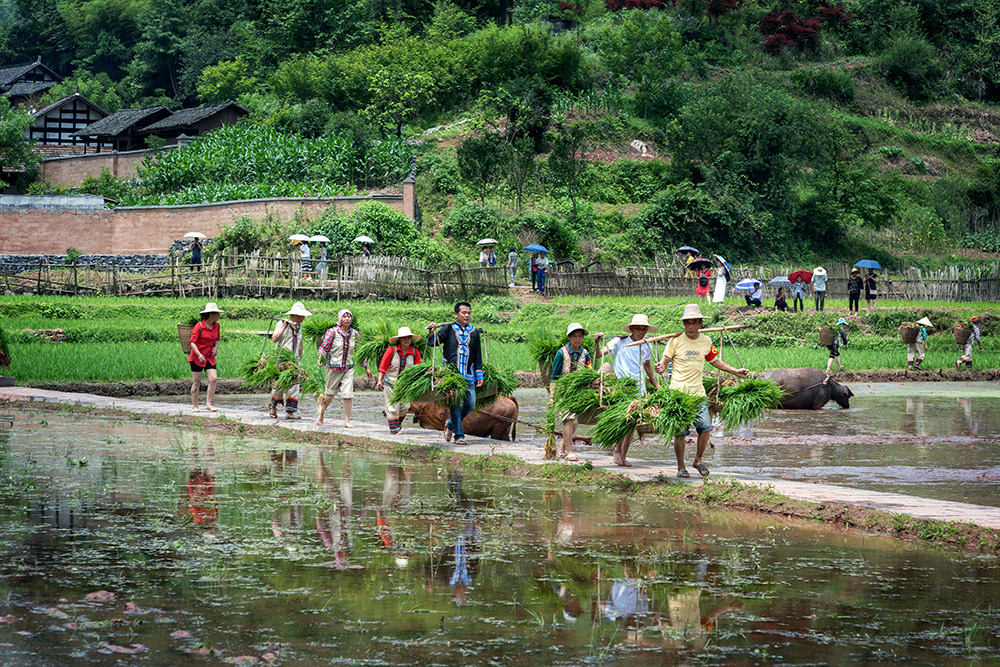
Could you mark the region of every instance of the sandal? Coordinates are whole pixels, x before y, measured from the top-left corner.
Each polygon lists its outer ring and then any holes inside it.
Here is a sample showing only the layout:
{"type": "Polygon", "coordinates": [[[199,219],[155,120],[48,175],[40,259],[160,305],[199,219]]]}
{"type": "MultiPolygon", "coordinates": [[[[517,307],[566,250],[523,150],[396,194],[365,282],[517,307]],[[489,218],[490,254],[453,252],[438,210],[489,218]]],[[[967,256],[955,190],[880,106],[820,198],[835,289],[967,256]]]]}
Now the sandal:
{"type": "Polygon", "coordinates": [[[703,463],[700,463],[694,466],[699,473],[704,477],[708,476],[711,473],[707,466],[703,463]]]}
{"type": "Polygon", "coordinates": [[[691,477],[689,472],[685,469],[678,472],[677,475],[678,478],[684,478],[686,479],[691,477]]]}
{"type": "Polygon", "coordinates": [[[556,454],[558,458],[566,458],[566,454],[565,450],[561,449],[559,451],[558,449],[557,454],[556,454]]]}
{"type": "Polygon", "coordinates": [[[579,460],[578,456],[573,453],[571,453],[567,455],[563,454],[568,462],[569,461],[575,462],[579,460]]]}
{"type": "Polygon", "coordinates": [[[459,439],[455,440],[454,444],[458,446],[464,446],[468,445],[467,441],[463,439],[459,439]]]}

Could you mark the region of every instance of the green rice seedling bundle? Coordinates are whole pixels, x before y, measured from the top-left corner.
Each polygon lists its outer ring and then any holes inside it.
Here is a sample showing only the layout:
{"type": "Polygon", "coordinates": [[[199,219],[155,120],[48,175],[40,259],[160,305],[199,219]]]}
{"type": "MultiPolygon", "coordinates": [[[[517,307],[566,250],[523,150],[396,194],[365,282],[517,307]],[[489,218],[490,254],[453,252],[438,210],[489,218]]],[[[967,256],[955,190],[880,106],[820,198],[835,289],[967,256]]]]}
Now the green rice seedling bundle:
{"type": "MultiPolygon", "coordinates": [[[[551,377],[553,363],[556,353],[569,342],[566,335],[546,334],[537,334],[531,337],[528,347],[529,353],[538,364],[540,373],[546,376],[542,379],[546,381],[551,377]]],[[[591,339],[585,338],[582,346],[593,356],[593,343],[591,339]]]]}
{"type": "Polygon", "coordinates": [[[772,382],[761,379],[748,379],[734,386],[721,386],[718,396],[722,404],[720,416],[726,428],[731,430],[760,418],[770,409],[780,407],[780,401],[785,393],[780,387],[772,382]]]}
{"type": "Polygon", "coordinates": [[[244,362],[241,371],[245,387],[265,387],[273,383],[277,389],[284,391],[301,382],[309,374],[297,362],[290,350],[280,349],[275,352],[256,359],[251,358],[244,362]]]}
{"type": "Polygon", "coordinates": [[[671,439],[694,422],[704,399],[664,387],[642,397],[638,397],[631,401],[620,400],[608,407],[600,417],[591,432],[593,443],[605,448],[611,448],[641,424],[647,425],[656,433],[667,439],[671,439]]]}
{"type": "Polygon", "coordinates": [[[625,400],[629,401],[638,395],[637,382],[631,378],[619,378],[605,375],[602,388],[599,373],[591,369],[580,369],[563,377],[555,383],[553,404],[561,414],[575,414],[579,416],[596,413],[613,404],[625,400]]]}
{"type": "Polygon", "coordinates": [[[302,326],[302,332],[305,339],[312,340],[317,349],[323,337],[328,329],[335,327],[337,324],[335,317],[327,315],[315,315],[304,320],[302,326]]]}
{"type": "Polygon", "coordinates": [[[325,393],[325,371],[323,367],[317,366],[310,366],[308,370],[303,369],[307,376],[302,380],[301,389],[303,396],[319,396],[325,393]]]}
{"type": "Polygon", "coordinates": [[[428,400],[426,396],[433,391],[433,402],[442,403],[450,407],[458,405],[464,401],[468,393],[468,382],[453,365],[433,366],[424,362],[404,369],[393,386],[392,403],[407,403],[424,400],[428,400]]]}
{"type": "Polygon", "coordinates": [[[490,363],[483,363],[483,386],[477,390],[476,404],[478,408],[484,408],[495,402],[499,396],[511,396],[518,386],[518,381],[512,371],[500,368],[490,363]]]}

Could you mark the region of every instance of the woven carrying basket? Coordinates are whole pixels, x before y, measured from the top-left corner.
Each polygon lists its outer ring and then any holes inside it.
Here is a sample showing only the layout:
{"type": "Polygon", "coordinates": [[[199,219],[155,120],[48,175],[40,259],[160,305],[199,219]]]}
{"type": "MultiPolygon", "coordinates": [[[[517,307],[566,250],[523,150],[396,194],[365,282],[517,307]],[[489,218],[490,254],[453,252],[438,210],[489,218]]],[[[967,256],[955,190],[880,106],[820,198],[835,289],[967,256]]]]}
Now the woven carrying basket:
{"type": "Polygon", "coordinates": [[[913,325],[905,324],[900,327],[899,331],[903,342],[907,344],[915,344],[919,335],[919,328],[913,325]]]}
{"type": "Polygon", "coordinates": [[[183,351],[185,355],[189,355],[191,351],[191,345],[190,340],[194,327],[194,325],[178,323],[177,326],[180,343],[183,351]]]}
{"type": "Polygon", "coordinates": [[[819,336],[820,344],[827,346],[832,345],[835,339],[834,332],[832,328],[828,326],[820,327],[819,336]]]}
{"type": "Polygon", "coordinates": [[[972,330],[970,328],[966,328],[960,325],[956,325],[954,329],[955,342],[960,345],[965,345],[968,341],[972,334],[972,330]]]}

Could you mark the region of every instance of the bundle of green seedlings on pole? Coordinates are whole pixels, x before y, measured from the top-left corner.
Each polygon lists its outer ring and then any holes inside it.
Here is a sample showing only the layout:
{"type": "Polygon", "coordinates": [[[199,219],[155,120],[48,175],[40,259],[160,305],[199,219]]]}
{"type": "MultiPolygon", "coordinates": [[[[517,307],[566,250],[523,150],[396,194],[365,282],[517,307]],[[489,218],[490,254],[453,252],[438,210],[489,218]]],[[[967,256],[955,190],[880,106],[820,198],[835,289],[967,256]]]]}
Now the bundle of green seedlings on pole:
{"type": "Polygon", "coordinates": [[[623,401],[630,401],[638,395],[638,384],[633,378],[620,378],[613,376],[605,376],[602,383],[600,373],[591,369],[581,368],[560,378],[554,385],[553,404],[561,414],[574,414],[579,416],[597,413],[613,404],[623,401]]]}
{"type": "Polygon", "coordinates": [[[734,386],[722,386],[718,392],[718,399],[722,404],[720,416],[726,429],[734,430],[744,424],[752,422],[760,418],[770,409],[780,407],[780,400],[785,394],[784,390],[773,382],[761,379],[748,379],[734,386]]]}
{"type": "Polygon", "coordinates": [[[407,403],[428,400],[445,405],[450,408],[463,403],[468,393],[468,382],[455,366],[450,364],[438,366],[432,366],[426,362],[405,368],[399,375],[393,388],[391,402],[396,403],[407,403]]]}
{"type": "Polygon", "coordinates": [[[308,371],[301,367],[290,350],[282,348],[256,359],[251,358],[244,362],[241,371],[245,387],[258,388],[273,386],[282,391],[286,391],[295,385],[303,382],[308,376],[308,371]]]}
{"type": "Polygon", "coordinates": [[[500,368],[487,362],[483,366],[483,386],[477,390],[476,408],[485,408],[492,404],[501,396],[512,396],[518,385],[518,381],[513,371],[500,368]]]}
{"type": "MultiPolygon", "coordinates": [[[[540,372],[551,376],[553,362],[556,354],[561,348],[569,343],[568,337],[564,335],[560,336],[550,333],[537,333],[532,336],[528,345],[528,350],[533,359],[538,363],[540,372]]],[[[593,357],[593,342],[591,338],[585,337],[582,345],[593,357]]],[[[548,381],[549,377],[544,377],[544,381],[548,381]]]]}
{"type": "Polygon", "coordinates": [[[618,401],[607,408],[599,418],[591,432],[592,443],[605,448],[612,447],[641,424],[648,425],[652,431],[667,439],[671,439],[694,422],[699,409],[706,398],[692,395],[665,387],[641,397],[636,397],[630,401],[618,401]]]}

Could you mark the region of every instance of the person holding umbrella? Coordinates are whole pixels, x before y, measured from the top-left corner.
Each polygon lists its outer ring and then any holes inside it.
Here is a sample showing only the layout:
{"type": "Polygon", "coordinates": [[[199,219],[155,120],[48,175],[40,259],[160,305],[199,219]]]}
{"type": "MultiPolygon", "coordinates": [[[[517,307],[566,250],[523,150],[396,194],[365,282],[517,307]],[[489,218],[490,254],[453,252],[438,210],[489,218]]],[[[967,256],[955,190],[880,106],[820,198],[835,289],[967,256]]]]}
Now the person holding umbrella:
{"type": "Polygon", "coordinates": [[[549,267],[549,260],[547,256],[547,250],[542,250],[539,257],[535,262],[537,269],[537,294],[544,294],[545,290],[547,268],[549,267]]]}
{"type": "Polygon", "coordinates": [[[860,276],[860,270],[856,267],[852,267],[848,283],[849,311],[857,315],[859,310],[859,304],[860,296],[863,286],[863,281],[860,276]]]}
{"type": "Polygon", "coordinates": [[[804,296],[806,292],[806,284],[802,272],[797,272],[792,285],[791,291],[793,298],[793,312],[799,312],[801,309],[804,313],[804,296]]]}
{"type": "Polygon", "coordinates": [[[712,301],[713,303],[724,304],[727,285],[731,278],[731,274],[728,263],[721,255],[715,254],[714,257],[717,261],[716,282],[712,301]]]}
{"type": "Polygon", "coordinates": [[[908,344],[907,355],[907,370],[921,370],[921,364],[925,355],[927,337],[928,339],[927,327],[933,327],[932,323],[926,316],[916,322],[920,326],[920,330],[914,343],[908,344]]]}
{"type": "Polygon", "coordinates": [[[711,267],[711,261],[700,256],[688,263],[688,267],[695,271],[695,275],[697,279],[695,296],[697,300],[704,299],[705,303],[709,305],[710,280],[712,276],[711,267]]]}
{"type": "Polygon", "coordinates": [[[864,284],[867,312],[868,314],[877,309],[876,303],[878,296],[878,278],[874,268],[869,268],[864,280],[864,284]]]}
{"type": "Polygon", "coordinates": [[[507,266],[510,278],[510,287],[515,287],[515,279],[518,261],[518,256],[515,245],[509,247],[507,266]]]}
{"type": "Polygon", "coordinates": [[[311,265],[310,261],[311,253],[310,245],[308,240],[304,240],[299,242],[299,248],[301,268],[302,275],[304,280],[311,280],[311,265]]]}
{"type": "Polygon", "coordinates": [[[754,307],[760,307],[762,304],[762,300],[763,292],[761,283],[758,281],[753,281],[753,288],[744,296],[747,306],[754,307]]]}
{"type": "Polygon", "coordinates": [[[819,312],[824,310],[826,290],[827,286],[827,272],[824,267],[820,266],[813,269],[812,285],[812,289],[814,293],[815,307],[816,311],[819,312]]]}
{"type": "Polygon", "coordinates": [[[533,252],[530,259],[530,268],[532,289],[529,291],[534,292],[538,291],[537,290],[537,261],[540,253],[533,252]]]}
{"type": "Polygon", "coordinates": [[[201,243],[201,239],[196,237],[192,245],[191,254],[191,272],[196,271],[201,272],[202,268],[202,251],[203,247],[201,243]]]}

